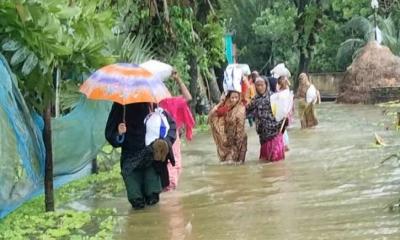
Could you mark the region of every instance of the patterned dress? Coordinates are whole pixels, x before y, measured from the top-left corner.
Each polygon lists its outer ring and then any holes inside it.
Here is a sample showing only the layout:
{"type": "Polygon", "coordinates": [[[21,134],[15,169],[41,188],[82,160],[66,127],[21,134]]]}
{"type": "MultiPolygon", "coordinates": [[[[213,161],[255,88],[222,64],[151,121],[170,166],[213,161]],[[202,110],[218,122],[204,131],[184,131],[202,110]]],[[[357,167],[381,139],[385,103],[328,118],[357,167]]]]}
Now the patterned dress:
{"type": "Polygon", "coordinates": [[[248,106],[247,111],[249,113],[254,113],[256,120],[256,130],[259,136],[261,146],[260,153],[260,160],[265,161],[277,161],[285,159],[283,137],[280,131],[284,120],[277,122],[272,112],[270,100],[270,96],[267,91],[264,95],[257,95],[251,102],[248,106]]]}
{"type": "Polygon", "coordinates": [[[239,101],[233,108],[227,109],[225,102],[218,105],[211,110],[209,116],[209,124],[210,124],[214,140],[217,147],[217,151],[219,158],[221,162],[228,162],[230,161],[238,163],[244,163],[246,155],[247,149],[247,135],[245,131],[245,125],[246,111],[244,105],[239,101]],[[226,109],[225,111],[221,111],[221,109],[226,109]]]}

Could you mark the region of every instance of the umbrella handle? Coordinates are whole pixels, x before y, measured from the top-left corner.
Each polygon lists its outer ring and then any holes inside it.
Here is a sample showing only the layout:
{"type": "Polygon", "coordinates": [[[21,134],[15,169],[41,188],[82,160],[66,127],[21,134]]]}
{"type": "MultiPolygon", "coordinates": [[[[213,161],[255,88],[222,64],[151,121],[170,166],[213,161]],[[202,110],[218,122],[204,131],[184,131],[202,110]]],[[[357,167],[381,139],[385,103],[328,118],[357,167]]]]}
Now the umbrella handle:
{"type": "Polygon", "coordinates": [[[148,106],[149,113],[150,113],[154,112],[154,108],[152,103],[149,103],[148,106]]]}
{"type": "Polygon", "coordinates": [[[123,118],[122,119],[123,123],[126,123],[125,116],[126,118],[126,107],[127,106],[123,105],[123,118]]]}

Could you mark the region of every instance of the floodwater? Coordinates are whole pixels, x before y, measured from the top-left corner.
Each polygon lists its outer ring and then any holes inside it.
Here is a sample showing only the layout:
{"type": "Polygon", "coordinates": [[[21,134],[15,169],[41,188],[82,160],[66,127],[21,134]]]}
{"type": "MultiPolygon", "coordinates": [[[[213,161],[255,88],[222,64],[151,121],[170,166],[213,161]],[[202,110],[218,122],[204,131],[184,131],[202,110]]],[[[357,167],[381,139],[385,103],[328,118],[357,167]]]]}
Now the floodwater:
{"type": "Polygon", "coordinates": [[[297,121],[289,130],[290,149],[284,161],[271,164],[258,164],[258,138],[253,129],[249,128],[248,154],[246,164],[242,166],[222,166],[218,163],[215,146],[209,133],[198,134],[193,141],[183,146],[184,157],[183,161],[184,167],[178,190],[174,192],[163,193],[160,205],[140,211],[132,210],[124,196],[97,203],[100,207],[114,207],[118,216],[118,225],[115,231],[115,239],[169,239],[173,240],[188,239],[223,240],[242,239],[246,240],[259,239],[400,239],[400,211],[389,211],[388,206],[400,199],[400,168],[388,162],[382,165],[380,162],[390,153],[399,152],[400,133],[394,131],[388,119],[384,120],[382,109],[374,106],[352,105],[337,105],[333,103],[325,103],[317,107],[320,123],[316,129],[301,130],[297,121]],[[374,135],[376,131],[385,141],[387,146],[381,147],[375,145],[374,135]],[[390,129],[385,131],[387,125],[390,129]]]}

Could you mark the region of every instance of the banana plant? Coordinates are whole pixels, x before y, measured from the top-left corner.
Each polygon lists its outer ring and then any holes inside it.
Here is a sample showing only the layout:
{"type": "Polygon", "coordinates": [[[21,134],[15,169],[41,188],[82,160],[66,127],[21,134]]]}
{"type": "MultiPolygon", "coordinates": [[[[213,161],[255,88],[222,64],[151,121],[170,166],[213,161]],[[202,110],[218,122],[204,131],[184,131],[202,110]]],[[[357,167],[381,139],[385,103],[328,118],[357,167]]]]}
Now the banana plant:
{"type": "Polygon", "coordinates": [[[69,1],[43,0],[2,0],[0,4],[0,28],[1,50],[8,57],[9,61],[20,80],[20,87],[23,91],[29,105],[34,107],[37,111],[42,112],[45,124],[43,136],[46,150],[45,169],[45,203],[46,211],[54,211],[52,142],[51,137],[51,111],[53,103],[54,88],[53,84],[55,71],[88,71],[110,61],[109,56],[105,56],[102,51],[111,32],[111,27],[113,23],[112,13],[108,11],[98,12],[95,1],[89,1],[84,5],[80,3],[73,4],[69,1]]]}
{"type": "Polygon", "coordinates": [[[111,37],[111,27],[113,23],[111,12],[96,13],[96,4],[68,6],[66,1],[46,1],[26,1],[22,3],[15,3],[11,1],[2,1],[0,5],[1,26],[0,35],[2,40],[1,49],[9,58],[9,62],[21,80],[21,84],[29,105],[40,111],[53,97],[54,91],[52,90],[53,74],[55,68],[61,68],[61,71],[69,74],[86,72],[115,60],[102,53],[107,39],[111,37]]]}
{"type": "Polygon", "coordinates": [[[133,35],[118,34],[116,37],[112,38],[108,44],[107,48],[111,55],[115,55],[119,62],[127,62],[132,63],[139,64],[151,59],[156,55],[152,49],[153,46],[147,36],[143,34],[144,35],[131,36],[133,35]]]}

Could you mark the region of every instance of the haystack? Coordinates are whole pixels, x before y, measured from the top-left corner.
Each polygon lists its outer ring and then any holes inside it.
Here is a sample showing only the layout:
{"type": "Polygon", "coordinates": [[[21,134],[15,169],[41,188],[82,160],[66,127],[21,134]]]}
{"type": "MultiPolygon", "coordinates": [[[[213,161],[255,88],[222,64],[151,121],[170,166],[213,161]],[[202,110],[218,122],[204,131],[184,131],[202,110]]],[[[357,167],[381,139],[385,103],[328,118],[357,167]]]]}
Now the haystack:
{"type": "Polygon", "coordinates": [[[340,84],[339,89],[339,94],[337,102],[342,103],[366,103],[371,102],[371,94],[374,89],[393,87],[400,87],[400,57],[395,56],[388,47],[380,45],[376,42],[372,41],[367,44],[361,51],[359,55],[355,58],[352,64],[348,68],[344,78],[340,84]]]}

